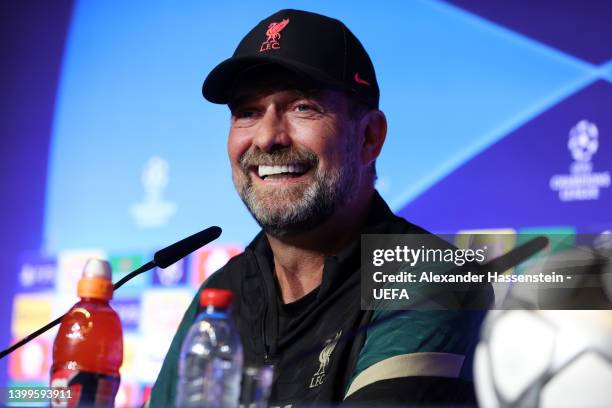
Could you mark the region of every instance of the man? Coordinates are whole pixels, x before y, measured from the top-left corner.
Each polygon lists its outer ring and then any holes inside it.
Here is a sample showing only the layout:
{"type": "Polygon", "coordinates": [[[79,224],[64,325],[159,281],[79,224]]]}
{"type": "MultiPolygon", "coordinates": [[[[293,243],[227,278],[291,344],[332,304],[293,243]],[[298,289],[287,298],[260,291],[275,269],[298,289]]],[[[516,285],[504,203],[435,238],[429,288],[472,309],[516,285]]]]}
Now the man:
{"type": "MultiPolygon", "coordinates": [[[[387,124],[384,114],[378,109],[379,91],[373,66],[361,43],[340,21],[312,13],[284,9],[263,20],[244,37],[232,57],[218,65],[204,81],[203,94],[210,102],[228,104],[231,114],[228,149],[234,183],[238,193],[263,230],[243,252],[205,282],[203,287],[228,288],[235,294],[233,314],[242,339],[246,364],[274,364],[276,376],[270,399],[272,405],[355,403],[464,403],[474,401],[469,380],[470,358],[480,320],[459,312],[408,312],[391,319],[387,313],[360,310],[360,233],[426,233],[421,229],[393,215],[375,189],[375,162],[386,138],[387,124]]],[[[151,395],[150,406],[172,406],[175,395],[178,354],[183,338],[198,312],[195,298],[185,315],[173,341],[151,395]]]]}

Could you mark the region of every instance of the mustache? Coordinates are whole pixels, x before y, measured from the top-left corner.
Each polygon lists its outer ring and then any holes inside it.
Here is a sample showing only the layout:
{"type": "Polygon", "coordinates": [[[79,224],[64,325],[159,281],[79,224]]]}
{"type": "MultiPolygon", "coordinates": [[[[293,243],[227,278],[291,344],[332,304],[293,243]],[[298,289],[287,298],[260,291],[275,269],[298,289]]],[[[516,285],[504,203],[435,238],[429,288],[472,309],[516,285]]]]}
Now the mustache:
{"type": "Polygon", "coordinates": [[[317,155],[310,151],[299,150],[290,148],[284,148],[272,151],[273,152],[265,152],[257,148],[251,148],[242,155],[239,160],[239,164],[243,171],[248,171],[250,167],[262,165],[268,165],[272,166],[276,165],[299,164],[307,165],[311,167],[318,165],[319,160],[317,155]]]}

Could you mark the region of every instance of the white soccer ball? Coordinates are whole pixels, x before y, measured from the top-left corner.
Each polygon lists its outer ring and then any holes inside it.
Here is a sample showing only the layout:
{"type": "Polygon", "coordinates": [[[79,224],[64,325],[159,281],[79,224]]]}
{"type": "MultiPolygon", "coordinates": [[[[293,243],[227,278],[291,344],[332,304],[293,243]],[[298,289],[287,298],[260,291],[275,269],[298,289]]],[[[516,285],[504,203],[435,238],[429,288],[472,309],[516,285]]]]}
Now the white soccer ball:
{"type": "Polygon", "coordinates": [[[483,325],[480,342],[476,350],[474,369],[477,395],[480,407],[542,407],[612,407],[612,311],[608,309],[611,303],[612,284],[608,279],[612,274],[612,263],[608,252],[587,250],[581,246],[550,255],[541,267],[534,267],[523,274],[552,270],[571,276],[572,285],[547,290],[523,291],[513,288],[502,304],[509,310],[490,310],[483,325]],[[563,306],[569,310],[538,310],[552,307],[559,309],[563,306]],[[599,310],[570,310],[586,308],[599,310]]]}
{"type": "Polygon", "coordinates": [[[599,134],[597,126],[587,120],[582,120],[572,128],[569,133],[568,147],[575,161],[582,162],[589,162],[598,149],[598,136],[599,134]]]}
{"type": "Polygon", "coordinates": [[[607,310],[592,311],[588,310],[507,310],[490,312],[485,321],[481,341],[477,347],[474,368],[478,400],[481,407],[612,407],[612,312],[607,310]]]}

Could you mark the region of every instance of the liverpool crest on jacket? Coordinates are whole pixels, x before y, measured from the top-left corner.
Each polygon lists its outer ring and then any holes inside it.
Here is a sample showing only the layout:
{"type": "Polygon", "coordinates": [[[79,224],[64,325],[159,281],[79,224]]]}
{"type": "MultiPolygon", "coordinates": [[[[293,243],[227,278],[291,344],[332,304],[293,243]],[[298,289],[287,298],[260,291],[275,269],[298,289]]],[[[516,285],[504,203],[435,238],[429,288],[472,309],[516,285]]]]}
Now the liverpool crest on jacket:
{"type": "Polygon", "coordinates": [[[319,355],[319,367],[311,379],[310,384],[310,388],[314,388],[324,383],[326,373],[326,369],[329,364],[331,356],[339,339],[341,335],[342,331],[338,331],[333,339],[328,339],[325,343],[323,349],[319,355]]]}

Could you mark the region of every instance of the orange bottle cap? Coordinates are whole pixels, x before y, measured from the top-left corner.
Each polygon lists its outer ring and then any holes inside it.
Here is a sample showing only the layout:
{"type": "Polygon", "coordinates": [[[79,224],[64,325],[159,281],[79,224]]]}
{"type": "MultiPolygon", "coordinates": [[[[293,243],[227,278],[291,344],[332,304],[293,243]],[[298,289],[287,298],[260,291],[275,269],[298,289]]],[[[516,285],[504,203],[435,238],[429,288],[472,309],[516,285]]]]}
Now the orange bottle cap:
{"type": "Polygon", "coordinates": [[[108,300],[112,298],[113,294],[113,285],[111,280],[112,274],[110,264],[106,261],[98,259],[91,259],[86,264],[83,271],[82,278],[79,280],[77,288],[77,293],[80,298],[90,298],[108,300]]]}

